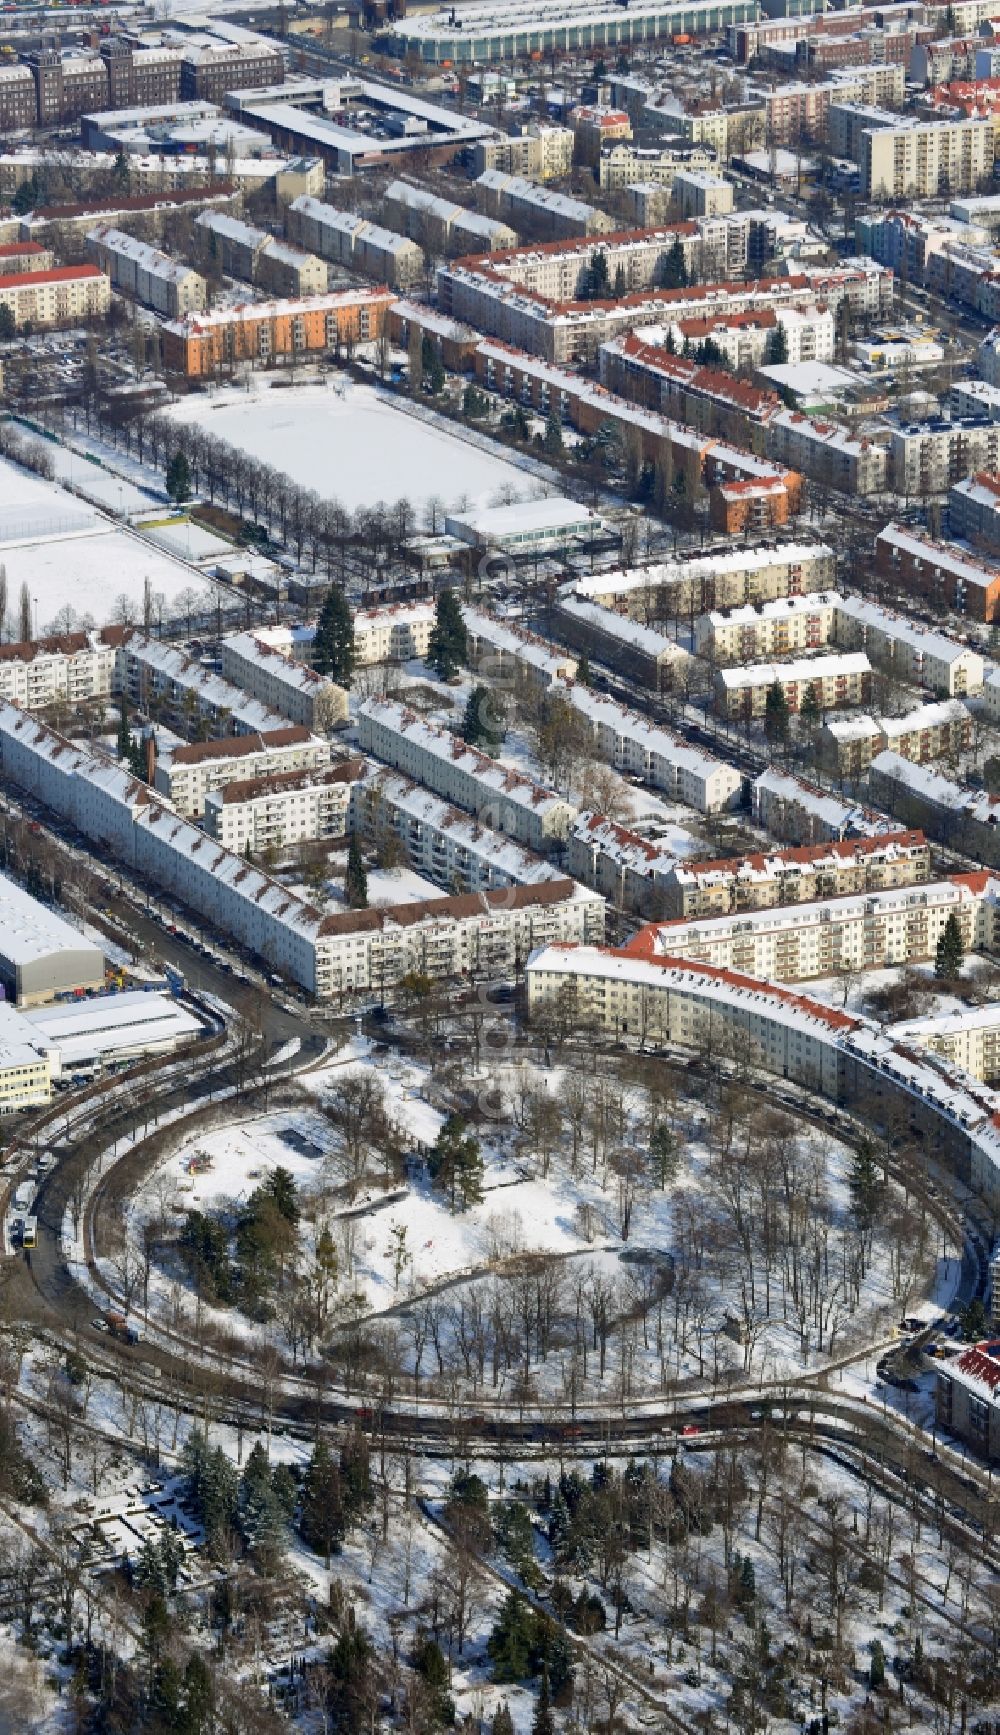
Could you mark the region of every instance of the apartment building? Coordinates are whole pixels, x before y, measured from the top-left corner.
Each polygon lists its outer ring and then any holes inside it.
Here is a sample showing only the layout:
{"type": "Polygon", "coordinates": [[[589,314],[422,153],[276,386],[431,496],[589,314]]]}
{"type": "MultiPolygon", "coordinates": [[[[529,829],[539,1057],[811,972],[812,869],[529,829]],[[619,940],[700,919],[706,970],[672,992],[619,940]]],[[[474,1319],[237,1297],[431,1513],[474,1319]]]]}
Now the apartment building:
{"type": "Polygon", "coordinates": [[[715,1055],[735,1055],[767,1070],[838,1098],[839,1039],[856,1028],[858,1021],[838,1010],[778,986],[691,961],[640,957],[631,951],[551,946],[530,959],[526,971],[529,1012],[536,1025],[551,1017],[620,1039],[636,1038],[645,1046],[677,1045],[715,1055]]]}
{"type": "Polygon", "coordinates": [[[827,719],[817,736],[816,746],[820,761],[833,773],[841,776],[860,777],[879,753],[890,750],[919,764],[943,757],[955,757],[970,748],[972,737],[972,716],[959,699],[949,699],[917,707],[902,717],[880,718],[864,715],[840,719],[827,719]]]}
{"type": "Polygon", "coordinates": [[[522,684],[546,692],[556,683],[573,681],[577,670],[577,658],[561,648],[514,624],[502,621],[480,609],[464,604],[462,612],[466,630],[469,666],[475,671],[486,674],[499,683],[522,684]]]}
{"type": "Polygon", "coordinates": [[[477,253],[500,251],[517,247],[518,241],[516,231],[507,224],[434,195],[424,188],[402,180],[395,180],[389,186],[384,197],[383,208],[387,221],[423,248],[456,253],[477,253]]]}
{"type": "Polygon", "coordinates": [[[579,944],[585,932],[603,927],[604,905],[598,894],[565,878],[441,897],[420,903],[375,908],[324,917],[323,938],[328,964],[328,995],[393,991],[405,977],[422,976],[441,981],[460,979],[493,983],[520,972],[535,949],[549,944],[579,944]]]}
{"type": "Polygon", "coordinates": [[[874,758],[869,771],[870,796],[904,824],[920,827],[933,839],[993,867],[1000,865],[1000,800],[982,791],[969,790],[931,767],[917,765],[889,749],[874,758]]]}
{"type": "Polygon", "coordinates": [[[812,418],[800,412],[786,409],[769,418],[766,431],[766,449],[770,457],[837,491],[859,496],[883,492],[887,486],[889,454],[885,444],[864,436],[855,436],[841,424],[812,418]]]}
{"type": "Polygon", "coordinates": [[[868,652],[873,663],[902,681],[920,685],[952,699],[981,691],[985,668],[983,657],[965,645],[855,594],[838,597],[833,638],[847,650],[868,652]]]}
{"type": "Polygon", "coordinates": [[[117,650],[98,630],[56,635],[36,640],[0,645],[0,699],[28,710],[37,710],[56,703],[75,705],[110,696],[114,689],[117,650]]]}
{"type": "Polygon", "coordinates": [[[0,245],[0,274],[7,275],[42,271],[51,269],[56,261],[52,251],[35,241],[22,240],[0,245]]]}
{"type": "Polygon", "coordinates": [[[780,597],[758,605],[748,604],[725,612],[715,611],[699,616],[694,627],[696,653],[718,664],[732,663],[748,664],[758,660],[780,658],[794,652],[812,652],[827,644],[834,630],[837,593],[828,591],[780,597]]]}
{"type": "Polygon", "coordinates": [[[286,228],[292,240],[322,260],[332,262],[372,277],[393,287],[408,287],[419,281],[424,272],[424,253],[414,242],[351,212],[338,210],[309,195],[302,195],[286,208],[286,228]]]}
{"type": "Polygon", "coordinates": [[[837,841],[858,837],[875,837],[898,829],[885,815],[822,789],[797,776],[770,768],[751,784],[752,811],[755,822],[777,839],[798,846],[837,841]]]}
{"type": "Polygon", "coordinates": [[[863,129],[857,155],[862,199],[934,198],[946,191],[951,194],[976,192],[992,175],[995,151],[995,129],[991,119],[962,119],[900,122],[896,116],[892,125],[863,129]]]}
{"type": "Polygon", "coordinates": [[[258,285],[277,297],[299,297],[322,294],[326,289],[328,275],[325,262],[315,255],[276,239],[266,231],[258,229],[222,212],[205,211],[196,218],[195,226],[210,256],[216,260],[224,273],[258,285]]]}
{"type": "Polygon", "coordinates": [[[677,859],[666,844],[654,842],[603,815],[588,812],[580,814],[571,827],[566,842],[566,866],[574,878],[599,891],[605,899],[619,909],[651,919],[666,915],[665,885],[677,859]]]}
{"type": "Polygon", "coordinates": [[[900,1044],[915,1044],[938,1055],[973,1078],[989,1083],[1000,1081],[1000,1004],[994,1002],[984,1006],[962,1008],[958,1011],[905,1021],[892,1026],[891,1035],[900,1044]]]}
{"type": "Polygon", "coordinates": [[[282,84],[285,74],[285,60],[280,46],[255,35],[251,40],[237,43],[220,42],[185,49],[182,56],[180,96],[184,100],[207,100],[217,103],[230,91],[248,91],[282,84]]]}
{"type": "Polygon", "coordinates": [[[821,542],[807,543],[771,541],[736,551],[723,547],[701,554],[627,570],[613,570],[575,579],[574,594],[644,622],[688,618],[709,612],[825,590],[835,578],[836,560],[833,549],[821,542]]]}
{"type": "Polygon", "coordinates": [[[602,345],[600,353],[601,383],[611,390],[699,429],[704,434],[759,446],[769,418],[780,410],[783,401],[771,388],[752,385],[721,368],[702,365],[685,354],[672,354],[662,345],[651,345],[632,333],[602,345]]]}
{"type": "Polygon", "coordinates": [[[88,251],[94,261],[110,278],[115,288],[169,318],[179,318],[189,313],[203,310],[206,304],[206,280],[187,264],[124,232],[113,228],[99,228],[88,234],[88,251]]]}
{"type": "Polygon", "coordinates": [[[229,681],[218,676],[174,646],[146,637],[140,630],[123,627],[104,628],[104,637],[116,646],[115,691],[126,695],[129,701],[155,723],[160,721],[183,737],[199,729],[214,737],[265,734],[283,725],[285,717],[229,681]]]}
{"type": "Polygon", "coordinates": [[[594,168],[598,166],[603,146],[618,140],[629,140],[632,136],[632,124],[628,114],[624,110],[600,104],[582,104],[573,111],[572,120],[575,139],[574,155],[579,163],[594,168]]]}
{"type": "Polygon", "coordinates": [[[519,968],[534,948],[555,943],[578,943],[601,922],[603,899],[565,879],[389,908],[327,915],[160,804],[150,790],[125,772],[73,744],[13,706],[0,707],[0,766],[7,779],[65,818],[124,867],[166,891],[319,999],[328,1000],[361,991],[392,991],[402,976],[414,971],[441,978],[460,977],[491,980],[519,968]]]}
{"type": "Polygon", "coordinates": [[[364,701],[357,711],[358,738],[361,748],[532,850],[544,851],[564,837],[576,810],[564,798],[470,748],[456,735],[429,723],[391,698],[364,701]]]}
{"type": "Polygon", "coordinates": [[[331,743],[294,724],[263,732],[172,746],[157,753],[152,786],[184,817],[199,818],[204,813],[207,795],[234,782],[260,781],[292,773],[320,773],[331,764],[331,743]]]}
{"type": "Polygon", "coordinates": [[[953,534],[967,539],[977,546],[993,552],[1000,550],[1000,476],[984,469],[951,486],[948,498],[948,515],[949,527],[953,534]]]}
{"type": "Polygon", "coordinates": [[[321,733],[347,720],[348,702],[345,690],[306,665],[291,658],[283,647],[283,628],[276,629],[277,641],[272,638],[272,629],[261,628],[254,632],[244,632],[224,638],[219,646],[222,676],[239,686],[265,706],[304,727],[321,733]]]}
{"type": "Polygon", "coordinates": [[[1000,616],[1000,570],[984,563],[963,549],[931,539],[900,525],[888,524],[875,539],[876,571],[891,581],[902,591],[916,594],[932,602],[936,612],[954,612],[988,624],[1000,616]]]}
{"type": "Polygon", "coordinates": [[[996,917],[996,897],[984,894],[984,876],[977,874],[806,903],[660,923],[641,931],[627,949],[641,956],[690,960],[775,982],[796,982],[850,972],[897,967],[932,959],[947,922],[953,914],[958,920],[966,950],[974,951],[992,943],[996,917]]]}
{"type": "Polygon", "coordinates": [[[719,162],[715,150],[706,145],[663,142],[660,146],[640,145],[631,140],[620,139],[602,145],[598,166],[598,180],[601,191],[619,191],[636,184],[649,185],[670,193],[676,175],[682,171],[713,172],[719,162]]]}
{"type": "MultiPolygon", "coordinates": [[[[354,785],[352,793],[351,826],[379,851],[393,845],[401,849],[410,868],[451,895],[539,882],[560,877],[560,871],[552,863],[404,777],[388,771],[379,771],[354,785]]],[[[595,909],[590,913],[603,932],[603,913],[595,909]]]]}
{"type": "Polygon", "coordinates": [[[107,275],[91,263],[74,266],[64,266],[38,272],[22,272],[0,275],[0,306],[8,306],[18,328],[28,323],[34,328],[67,325],[106,315],[111,305],[111,283],[107,275]]]}
{"type": "Polygon", "coordinates": [[[108,99],[108,74],[104,61],[97,55],[85,52],[63,52],[56,48],[31,48],[24,52],[22,59],[34,82],[36,99],[36,114],[32,122],[43,127],[78,120],[88,111],[105,107],[108,99]]]}
{"type": "Polygon", "coordinates": [[[382,662],[402,662],[426,656],[436,617],[434,603],[427,601],[417,601],[378,608],[356,610],[354,617],[354,650],[356,663],[363,665],[382,662]]]}
{"type": "Polygon", "coordinates": [[[512,135],[498,134],[479,139],[473,144],[471,171],[476,178],[489,168],[543,182],[568,175],[572,167],[574,136],[572,128],[554,125],[530,124],[512,135]]]}
{"type": "Polygon", "coordinates": [[[718,813],[738,804],[744,782],[738,769],[704,750],[688,744],[634,710],[576,684],[569,689],[568,698],[588,725],[597,753],[619,771],[702,813],[718,813]]]}
{"type": "Polygon", "coordinates": [[[690,654],[674,640],[627,617],[584,600],[570,591],[560,595],[552,612],[555,633],[577,650],[654,692],[665,691],[683,682],[690,665],[690,654]]]}
{"type": "Polygon", "coordinates": [[[821,710],[864,704],[869,697],[872,669],[865,652],[848,652],[779,663],[766,663],[717,670],[713,687],[716,710],[729,719],[761,717],[765,715],[768,690],[776,685],[782,689],[789,712],[798,712],[810,688],[821,710]]]}
{"type": "Polygon", "coordinates": [[[991,666],[990,671],[985,677],[982,690],[983,694],[985,712],[991,721],[995,722],[1000,719],[1000,671],[991,666]]]}
{"type": "MultiPolygon", "coordinates": [[[[630,330],[686,318],[733,315],[765,308],[811,306],[822,299],[834,312],[844,300],[860,318],[891,311],[892,275],[874,262],[860,262],[829,272],[800,271],[791,276],[752,283],[707,283],[674,290],[639,287],[609,302],[584,300],[575,291],[539,290],[532,281],[541,250],[483,262],[469,258],[440,266],[437,279],[439,305],[443,312],[472,325],[488,335],[556,363],[593,360],[602,344],[630,330]]],[[[617,273],[622,238],[632,259],[652,255],[653,261],[674,243],[666,234],[663,240],[630,237],[610,237],[604,244],[612,283],[617,273]]],[[[700,252],[701,242],[695,225],[687,237],[690,253],[700,252]]],[[[570,243],[578,272],[586,262],[576,244],[570,243]]],[[[559,264],[546,249],[545,265],[559,264]]]]}
{"type": "Polygon", "coordinates": [[[205,379],[242,364],[268,366],[294,356],[335,352],[342,347],[349,350],[358,342],[378,340],[395,297],[389,289],[367,287],[318,295],[307,299],[251,303],[186,316],[183,320],[166,322],[161,330],[165,372],[190,379],[205,379]]]}
{"type": "Polygon", "coordinates": [[[206,833],[228,849],[239,854],[276,854],[301,842],[342,838],[347,834],[352,785],[366,771],[365,761],[354,759],[317,769],[282,771],[266,776],[234,781],[207,791],[204,807],[204,821],[206,833]]]}
{"type": "Polygon", "coordinates": [[[477,199],[488,215],[509,222],[519,233],[545,240],[561,240],[584,236],[589,237],[613,233],[615,226],[613,220],[595,206],[565,194],[561,194],[518,175],[511,175],[495,169],[486,169],[475,182],[477,199]]]}
{"type": "Polygon", "coordinates": [[[895,491],[909,497],[923,498],[946,492],[955,482],[981,471],[996,472],[1000,467],[1000,425],[985,416],[950,421],[942,419],[893,430],[891,441],[892,480],[895,491]]]}
{"type": "MultiPolygon", "coordinates": [[[[667,416],[631,402],[579,375],[500,342],[482,341],[475,351],[475,371],[485,387],[568,422],[584,433],[595,435],[603,428],[618,428],[646,463],[675,477],[682,470],[689,488],[733,483],[764,484],[771,493],[771,506],[765,522],[785,522],[798,505],[802,478],[793,470],[781,470],[743,445],[720,439],[695,427],[689,430],[667,416]]],[[[744,401],[737,382],[719,381],[718,405],[737,417],[744,402],[756,401],[752,391],[744,401]]],[[[705,382],[719,377],[698,369],[694,388],[703,394],[699,409],[712,410],[705,382]]]]}
{"type": "Polygon", "coordinates": [[[0,130],[6,133],[31,129],[37,124],[37,101],[35,81],[30,67],[23,64],[11,65],[0,66],[0,130]]]}
{"type": "Polygon", "coordinates": [[[930,876],[930,850],[921,832],[900,831],[881,837],[822,842],[810,846],[713,861],[674,860],[663,879],[663,916],[684,919],[801,904],[924,883],[930,876]]]}
{"type": "Polygon", "coordinates": [[[734,209],[734,184],[724,177],[707,170],[682,169],[675,175],[672,185],[674,205],[681,219],[724,217],[734,209]]]}
{"type": "Polygon", "coordinates": [[[949,1435],[967,1442],[978,1456],[992,1461],[1000,1452],[1000,1342],[987,1340],[967,1348],[936,1375],[935,1412],[938,1425],[949,1435]]]}

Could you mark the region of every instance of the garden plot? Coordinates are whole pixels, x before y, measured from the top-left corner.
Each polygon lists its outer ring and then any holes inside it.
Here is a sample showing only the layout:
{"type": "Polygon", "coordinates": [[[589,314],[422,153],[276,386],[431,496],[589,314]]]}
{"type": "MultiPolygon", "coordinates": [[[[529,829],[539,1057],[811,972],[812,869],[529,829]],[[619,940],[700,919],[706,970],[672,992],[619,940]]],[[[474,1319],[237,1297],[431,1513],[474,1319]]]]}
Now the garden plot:
{"type": "Polygon", "coordinates": [[[170,413],[187,424],[196,423],[255,458],[274,466],[299,483],[351,511],[405,498],[420,512],[431,499],[448,508],[485,507],[509,499],[534,498],[541,490],[539,482],[499,454],[480,449],[443,425],[409,413],[371,387],[339,381],[285,389],[221,390],[209,396],[191,397],[173,406],[170,413]]]}

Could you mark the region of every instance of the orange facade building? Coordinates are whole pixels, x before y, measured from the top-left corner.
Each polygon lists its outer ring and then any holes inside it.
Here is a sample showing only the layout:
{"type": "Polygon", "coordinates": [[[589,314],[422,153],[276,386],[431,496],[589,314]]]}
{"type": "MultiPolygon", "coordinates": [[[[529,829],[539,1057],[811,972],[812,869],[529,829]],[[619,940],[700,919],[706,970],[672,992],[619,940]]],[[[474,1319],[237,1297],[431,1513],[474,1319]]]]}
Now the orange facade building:
{"type": "Polygon", "coordinates": [[[189,379],[209,378],[242,365],[269,366],[295,357],[333,351],[380,338],[396,295],[386,288],[363,287],[299,299],[246,304],[207,313],[192,314],[163,326],[164,370],[189,379]]]}

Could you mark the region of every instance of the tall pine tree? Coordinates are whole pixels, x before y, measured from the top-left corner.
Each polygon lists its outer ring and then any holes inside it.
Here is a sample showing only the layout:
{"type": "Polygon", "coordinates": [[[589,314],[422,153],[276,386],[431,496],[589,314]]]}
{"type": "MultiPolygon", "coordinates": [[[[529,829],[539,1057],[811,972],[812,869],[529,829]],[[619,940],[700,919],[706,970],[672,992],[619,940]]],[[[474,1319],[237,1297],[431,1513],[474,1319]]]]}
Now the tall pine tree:
{"type": "Polygon", "coordinates": [[[964,945],[961,928],[956,916],[953,911],[948,917],[937,945],[935,960],[935,975],[942,980],[953,980],[960,975],[964,959],[964,945]]]}
{"type": "Polygon", "coordinates": [[[346,900],[350,907],[359,909],[368,908],[368,898],[367,877],[358,837],[354,832],[350,840],[344,887],[346,900]]]}
{"type": "Polygon", "coordinates": [[[441,680],[451,680],[456,676],[467,657],[467,635],[458,597],[450,587],[444,587],[437,597],[435,624],[430,635],[428,650],[428,659],[441,680]]]}
{"type": "Polygon", "coordinates": [[[355,656],[353,619],[343,588],[333,584],[327,594],[318,620],[314,644],[314,663],[317,670],[345,688],[350,686],[353,673],[355,656]]]}

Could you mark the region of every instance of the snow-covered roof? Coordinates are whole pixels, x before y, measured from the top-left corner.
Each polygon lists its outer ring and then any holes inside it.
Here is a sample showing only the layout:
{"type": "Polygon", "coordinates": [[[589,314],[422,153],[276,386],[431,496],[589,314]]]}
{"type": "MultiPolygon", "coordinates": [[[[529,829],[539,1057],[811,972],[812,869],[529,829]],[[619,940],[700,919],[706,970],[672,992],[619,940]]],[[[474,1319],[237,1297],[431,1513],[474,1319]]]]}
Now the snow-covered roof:
{"type": "Polygon", "coordinates": [[[402,775],[378,768],[370,779],[379,797],[417,822],[446,834],[471,855],[485,860],[516,883],[529,884],[564,877],[556,866],[455,807],[442,798],[402,775]]]}
{"type": "Polygon", "coordinates": [[[171,257],[162,251],[120,230],[99,227],[89,232],[87,239],[111,250],[118,256],[129,258],[151,275],[159,278],[163,281],[182,284],[195,273],[194,267],[171,257]]]}
{"type": "Polygon", "coordinates": [[[883,542],[938,570],[950,573],[966,584],[981,589],[987,589],[1000,582],[1000,568],[989,566],[958,545],[933,541],[895,523],[890,523],[879,533],[878,542],[883,542]]]}
{"type": "Polygon", "coordinates": [[[871,772],[902,785],[933,805],[964,812],[972,819],[983,824],[1000,825],[1000,800],[983,791],[965,789],[931,766],[917,764],[890,749],[876,756],[871,765],[871,772]]]}
{"type": "Polygon", "coordinates": [[[970,713],[959,699],[950,699],[919,706],[902,716],[877,718],[865,715],[842,718],[831,718],[825,726],[829,734],[838,740],[845,741],[883,735],[888,743],[910,734],[962,723],[970,719],[970,713]]]}
{"type": "Polygon", "coordinates": [[[910,646],[918,655],[931,658],[950,665],[964,661],[970,665],[983,662],[978,653],[942,633],[915,623],[904,616],[854,594],[842,597],[837,604],[838,613],[897,642],[910,646]]]}
{"type": "MultiPolygon", "coordinates": [[[[754,781],[753,787],[755,807],[762,797],[771,796],[800,808],[831,828],[841,832],[856,832],[862,835],[875,835],[897,829],[896,822],[876,811],[845,800],[802,779],[770,767],[754,781]]],[[[913,769],[911,762],[902,761],[909,769],[913,769]]]]}
{"type": "Polygon", "coordinates": [[[734,766],[706,751],[690,744],[651,722],[640,713],[575,683],[568,692],[572,704],[588,718],[595,730],[604,728],[624,741],[631,741],[652,758],[656,758],[697,779],[708,781],[721,778],[731,791],[740,788],[741,774],[734,766]]]}
{"type": "Polygon", "coordinates": [[[52,908],[40,902],[15,882],[0,874],[0,955],[15,966],[27,965],[68,950],[90,953],[96,974],[103,971],[103,956],[100,949],[52,908]]]}
{"type": "Polygon", "coordinates": [[[656,659],[678,660],[687,658],[689,653],[674,640],[632,619],[572,594],[566,594],[559,597],[558,610],[602,634],[619,640],[644,655],[656,659]]]}
{"type": "Polygon", "coordinates": [[[327,678],[303,663],[294,661],[282,644],[273,642],[273,634],[266,630],[231,635],[223,640],[223,649],[247,661],[267,670],[286,686],[313,697],[330,684],[327,678]]]}
{"type": "Polygon", "coordinates": [[[263,733],[280,726],[283,720],[277,712],[193,660],[176,648],[138,633],[128,633],[125,639],[126,654],[162,678],[190,692],[206,707],[222,713],[228,713],[246,732],[263,733]]]}
{"type": "Polygon", "coordinates": [[[680,886],[706,886],[731,882],[750,883],[779,880],[784,876],[810,869],[819,871],[851,866],[860,860],[873,859],[890,862],[905,858],[914,848],[926,850],[924,835],[918,831],[900,831],[883,837],[861,838],[802,846],[741,857],[725,858],[713,861],[687,861],[676,864],[675,877],[680,886]]]}
{"type": "Polygon", "coordinates": [[[550,645],[526,630],[499,620],[485,611],[464,604],[461,611],[467,631],[476,639],[483,640],[494,648],[538,669],[552,680],[572,677],[577,667],[577,658],[566,650],[550,645]]]}
{"type": "Polygon", "coordinates": [[[754,625],[802,614],[816,613],[833,608],[839,600],[839,592],[825,591],[778,597],[759,604],[748,603],[726,610],[710,612],[706,618],[715,627],[754,625]]]}
{"type": "Polygon", "coordinates": [[[1000,883],[991,880],[983,893],[960,877],[942,881],[885,889],[756,910],[744,910],[703,917],[681,918],[644,927],[627,949],[648,957],[673,954],[736,935],[779,933],[793,928],[800,934],[806,930],[853,922],[867,915],[889,918],[896,913],[979,903],[984,895],[996,902],[1000,883]]]}
{"type": "Polygon", "coordinates": [[[375,698],[364,701],[357,709],[358,720],[369,719],[419,746],[434,757],[444,760],[475,779],[487,790],[493,790],[506,800],[537,813],[545,813],[568,805],[563,797],[535,782],[521,771],[491,759],[469,746],[456,735],[427,721],[401,703],[389,698],[375,698]]]}
{"type": "Polygon", "coordinates": [[[834,551],[829,545],[818,542],[807,544],[792,543],[723,551],[640,567],[575,578],[567,588],[582,598],[612,594],[624,594],[702,578],[759,572],[786,563],[791,567],[807,566],[834,561],[834,551]]]}
{"type": "Polygon", "coordinates": [[[734,690],[745,687],[771,686],[776,682],[783,685],[865,675],[871,673],[871,665],[865,652],[847,652],[798,659],[784,663],[762,663],[740,668],[730,668],[718,670],[715,677],[725,688],[734,690]]]}

